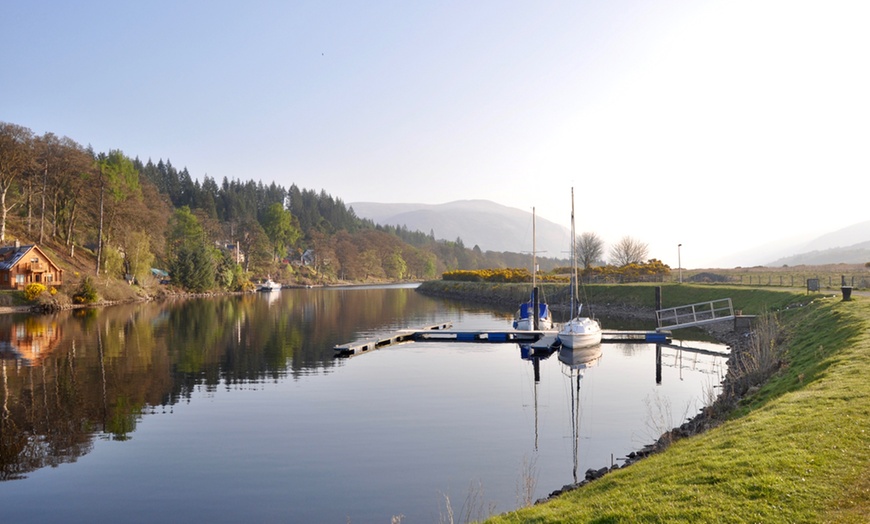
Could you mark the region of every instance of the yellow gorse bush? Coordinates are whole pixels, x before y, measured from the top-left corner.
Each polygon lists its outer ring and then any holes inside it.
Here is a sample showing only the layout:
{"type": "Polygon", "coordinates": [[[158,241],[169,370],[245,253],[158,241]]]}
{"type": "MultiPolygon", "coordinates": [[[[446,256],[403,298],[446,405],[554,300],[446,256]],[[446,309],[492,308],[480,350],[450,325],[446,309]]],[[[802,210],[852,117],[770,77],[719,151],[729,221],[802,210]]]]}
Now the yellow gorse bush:
{"type": "Polygon", "coordinates": [[[24,293],[25,299],[29,301],[33,301],[37,299],[41,294],[45,292],[47,288],[43,284],[37,283],[32,283],[25,286],[24,293]]]}

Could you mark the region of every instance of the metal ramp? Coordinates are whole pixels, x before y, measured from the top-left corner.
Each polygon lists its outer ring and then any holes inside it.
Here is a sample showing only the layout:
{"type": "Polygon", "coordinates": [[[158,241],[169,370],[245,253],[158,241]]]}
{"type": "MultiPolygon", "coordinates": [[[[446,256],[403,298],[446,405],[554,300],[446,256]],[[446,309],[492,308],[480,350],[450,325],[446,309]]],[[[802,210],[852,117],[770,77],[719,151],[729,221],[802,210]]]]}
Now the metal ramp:
{"type": "Polygon", "coordinates": [[[712,301],[658,310],[656,311],[657,325],[656,331],[682,328],[702,325],[727,320],[733,320],[735,317],[731,299],[727,298],[712,301]]]}

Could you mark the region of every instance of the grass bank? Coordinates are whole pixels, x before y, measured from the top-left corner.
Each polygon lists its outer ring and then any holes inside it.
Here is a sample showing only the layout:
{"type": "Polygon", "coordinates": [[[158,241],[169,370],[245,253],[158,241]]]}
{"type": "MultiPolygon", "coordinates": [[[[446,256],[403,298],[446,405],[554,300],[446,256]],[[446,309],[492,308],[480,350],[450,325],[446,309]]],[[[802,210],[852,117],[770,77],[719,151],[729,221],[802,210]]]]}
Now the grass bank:
{"type": "MultiPolygon", "coordinates": [[[[663,307],[667,308],[731,297],[733,306],[747,314],[758,314],[769,311],[778,311],[807,303],[823,295],[808,295],[804,292],[778,288],[750,288],[743,286],[666,284],[593,284],[585,286],[586,303],[594,310],[616,306],[654,317],[655,299],[655,287],[661,286],[663,307]]],[[[502,283],[455,282],[439,280],[423,282],[419,288],[420,292],[429,295],[503,305],[517,305],[528,299],[530,286],[526,284],[502,283]]],[[[551,307],[566,309],[569,307],[570,295],[566,285],[540,284],[541,296],[546,298],[551,307]]]]}
{"type": "MultiPolygon", "coordinates": [[[[725,422],[702,434],[676,441],[668,449],[547,502],[491,518],[489,523],[647,522],[866,522],[870,511],[870,315],[870,300],[862,296],[845,303],[838,297],[816,297],[811,304],[803,294],[750,289],[730,290],[682,285],[664,288],[665,306],[707,300],[731,295],[736,306],[751,314],[776,310],[785,335],[774,342],[782,345],[784,364],[766,384],[744,399],[725,422]],[[788,307],[802,302],[804,307],[788,307]]],[[[614,298],[637,295],[637,304],[647,304],[646,291],[636,289],[610,290],[614,298]]]]}

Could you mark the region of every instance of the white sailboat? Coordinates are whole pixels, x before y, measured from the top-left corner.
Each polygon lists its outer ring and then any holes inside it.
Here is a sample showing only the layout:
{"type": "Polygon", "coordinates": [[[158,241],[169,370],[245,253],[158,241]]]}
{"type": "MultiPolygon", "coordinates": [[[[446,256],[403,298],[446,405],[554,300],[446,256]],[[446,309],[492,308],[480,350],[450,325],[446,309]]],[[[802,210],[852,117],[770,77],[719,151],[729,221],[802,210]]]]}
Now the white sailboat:
{"type": "Polygon", "coordinates": [[[600,323],[595,319],[588,317],[581,316],[582,306],[579,299],[578,279],[577,268],[575,238],[576,240],[574,210],[574,193],[572,186],[571,195],[572,200],[571,215],[572,286],[571,291],[571,311],[573,316],[576,307],[576,315],[561,327],[558,336],[562,346],[573,349],[579,349],[600,344],[602,336],[600,323]]]}
{"type": "Polygon", "coordinates": [[[532,292],[528,301],[521,304],[517,312],[513,323],[513,327],[518,330],[551,330],[553,326],[552,314],[546,302],[538,298],[537,311],[535,313],[535,305],[537,292],[536,275],[537,271],[536,254],[536,229],[535,209],[533,206],[533,238],[532,261],[532,292]],[[535,316],[537,313],[537,327],[535,324],[535,316]]]}

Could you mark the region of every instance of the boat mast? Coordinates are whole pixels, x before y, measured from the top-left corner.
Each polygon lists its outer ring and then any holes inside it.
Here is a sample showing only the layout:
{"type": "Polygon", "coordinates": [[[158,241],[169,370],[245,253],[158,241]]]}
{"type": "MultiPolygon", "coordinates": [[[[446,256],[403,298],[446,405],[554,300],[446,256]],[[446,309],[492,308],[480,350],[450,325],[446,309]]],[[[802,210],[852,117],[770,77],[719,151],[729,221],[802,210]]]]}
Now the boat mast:
{"type": "Polygon", "coordinates": [[[575,217],[574,206],[574,190],[572,186],[571,191],[571,242],[572,264],[572,278],[573,280],[571,290],[571,314],[574,315],[575,299],[579,300],[579,292],[577,278],[576,249],[575,217]]]}
{"type": "Polygon", "coordinates": [[[536,286],[536,226],[535,211],[535,207],[532,208],[533,214],[533,240],[532,263],[532,270],[533,286],[533,290],[536,286]]]}
{"type": "Polygon", "coordinates": [[[535,209],[533,206],[533,239],[532,262],[532,276],[533,280],[532,297],[532,302],[531,306],[532,310],[532,327],[535,331],[539,329],[538,292],[536,285],[536,230],[535,209]]]}

